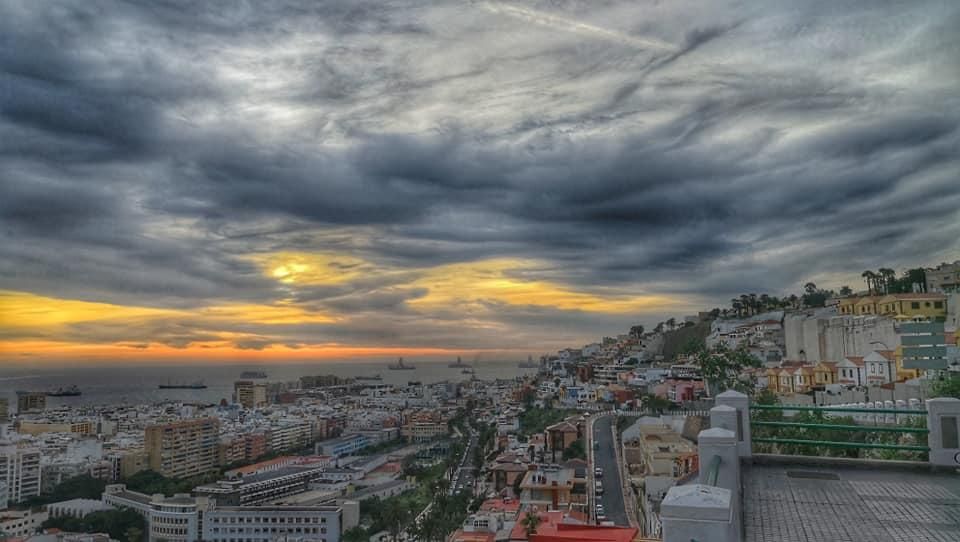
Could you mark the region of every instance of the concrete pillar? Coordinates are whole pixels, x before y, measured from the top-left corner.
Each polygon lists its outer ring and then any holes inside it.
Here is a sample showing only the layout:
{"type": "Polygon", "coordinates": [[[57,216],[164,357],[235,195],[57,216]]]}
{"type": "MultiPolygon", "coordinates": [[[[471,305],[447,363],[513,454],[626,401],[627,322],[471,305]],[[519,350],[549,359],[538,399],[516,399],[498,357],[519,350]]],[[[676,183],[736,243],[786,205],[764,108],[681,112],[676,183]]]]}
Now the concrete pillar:
{"type": "Polygon", "coordinates": [[[726,405],[721,405],[711,408],[709,412],[710,416],[710,428],[720,428],[728,430],[736,434],[738,431],[738,419],[737,410],[733,407],[726,405]]]}
{"type": "Polygon", "coordinates": [[[716,485],[734,492],[735,497],[739,495],[740,479],[740,459],[737,452],[737,444],[735,432],[721,428],[712,428],[700,432],[698,436],[699,460],[699,484],[706,484],[710,465],[714,456],[719,456],[721,461],[716,485]]]}
{"type": "Polygon", "coordinates": [[[735,409],[739,427],[737,433],[738,451],[740,457],[752,457],[752,445],[750,425],[749,397],[742,393],[732,390],[727,390],[716,397],[715,404],[718,406],[728,406],[735,409]]]}
{"type": "Polygon", "coordinates": [[[662,527],[662,542],[689,542],[693,540],[700,542],[739,542],[739,530],[735,528],[736,524],[733,507],[733,498],[730,491],[723,488],[695,484],[671,487],[661,503],[660,512],[662,527]]]}
{"type": "Polygon", "coordinates": [[[929,460],[932,465],[948,467],[960,468],[960,399],[952,398],[935,398],[927,400],[927,426],[929,430],[928,439],[930,449],[929,460]]]}

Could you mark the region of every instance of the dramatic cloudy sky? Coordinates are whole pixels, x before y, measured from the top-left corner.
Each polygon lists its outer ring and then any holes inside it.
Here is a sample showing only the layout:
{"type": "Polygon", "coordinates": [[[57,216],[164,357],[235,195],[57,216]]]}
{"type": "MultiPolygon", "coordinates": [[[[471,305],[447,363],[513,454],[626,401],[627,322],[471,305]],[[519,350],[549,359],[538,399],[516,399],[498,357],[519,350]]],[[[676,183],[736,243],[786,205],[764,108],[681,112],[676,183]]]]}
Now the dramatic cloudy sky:
{"type": "Polygon", "coordinates": [[[960,258],[960,1],[648,0],[354,0],[234,2],[3,0],[0,11],[0,363],[78,359],[296,359],[539,352],[722,304],[736,293],[797,291],[803,282],[857,286],[862,269],[924,265],[960,258]]]}

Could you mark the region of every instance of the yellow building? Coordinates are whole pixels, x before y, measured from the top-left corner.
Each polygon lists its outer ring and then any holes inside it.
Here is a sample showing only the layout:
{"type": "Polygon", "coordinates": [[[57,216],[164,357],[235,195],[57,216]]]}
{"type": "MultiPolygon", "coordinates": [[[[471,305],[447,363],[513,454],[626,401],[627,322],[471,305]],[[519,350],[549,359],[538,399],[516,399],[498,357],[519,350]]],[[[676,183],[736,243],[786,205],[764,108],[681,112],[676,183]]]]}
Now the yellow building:
{"type": "Polygon", "coordinates": [[[835,362],[830,362],[820,361],[813,369],[815,386],[823,386],[836,383],[837,379],[837,370],[835,362]]]}
{"type": "Polygon", "coordinates": [[[906,293],[904,294],[890,294],[879,299],[876,303],[877,314],[903,316],[901,317],[915,318],[919,317],[932,319],[945,318],[947,314],[945,294],[929,293],[906,293]]]}
{"type": "Polygon", "coordinates": [[[194,476],[215,470],[219,465],[219,437],[220,421],[214,417],[200,419],[183,420],[166,424],[148,426],[145,430],[144,446],[147,456],[150,469],[168,477],[180,478],[194,476]]]}
{"type": "Polygon", "coordinates": [[[19,423],[18,432],[25,434],[36,435],[47,433],[72,433],[84,435],[96,435],[96,423],[91,421],[59,422],[39,421],[35,422],[31,421],[23,421],[19,423]]]}
{"type": "Polygon", "coordinates": [[[920,371],[916,369],[908,369],[903,366],[903,353],[902,346],[898,345],[894,351],[894,358],[896,369],[896,376],[897,382],[920,377],[920,371]]]}
{"type": "Polygon", "coordinates": [[[855,296],[850,296],[848,297],[840,298],[837,306],[839,314],[847,315],[851,315],[855,314],[855,307],[860,298],[855,296]]]}
{"type": "Polygon", "coordinates": [[[877,306],[877,302],[880,298],[880,296],[865,296],[858,299],[854,306],[854,313],[858,315],[869,315],[878,314],[877,306]]]}

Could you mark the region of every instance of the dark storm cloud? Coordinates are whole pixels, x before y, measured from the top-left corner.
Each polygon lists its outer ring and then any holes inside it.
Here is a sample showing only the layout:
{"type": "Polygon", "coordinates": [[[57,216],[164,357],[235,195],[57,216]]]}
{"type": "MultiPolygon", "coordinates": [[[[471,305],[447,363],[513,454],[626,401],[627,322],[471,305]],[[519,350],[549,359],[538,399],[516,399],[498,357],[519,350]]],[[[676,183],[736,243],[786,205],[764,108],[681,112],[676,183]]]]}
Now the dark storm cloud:
{"type": "Polygon", "coordinates": [[[695,295],[712,305],[744,290],[786,292],[812,277],[857,276],[862,268],[915,266],[955,257],[960,245],[960,98],[955,54],[960,38],[948,22],[960,20],[960,6],[942,2],[809,4],[787,2],[739,3],[527,2],[291,1],[263,3],[166,2],[5,3],[0,8],[0,228],[0,289],[126,304],[188,308],[230,301],[264,302],[284,299],[313,311],[346,315],[341,321],[295,329],[231,323],[209,330],[201,320],[148,326],[131,335],[110,327],[99,332],[105,339],[185,345],[229,330],[244,334],[240,348],[336,341],[424,346],[522,344],[524,333],[539,340],[576,328],[597,332],[633,315],[597,315],[539,307],[511,307],[488,300],[482,318],[500,328],[458,328],[458,310],[417,313],[407,303],[430,294],[412,283],[430,266],[495,258],[527,259],[537,264],[510,274],[523,279],[552,281],[583,292],[613,287],[624,294],[695,295]],[[349,281],[328,285],[284,285],[270,279],[251,257],[280,251],[351,253],[371,265],[349,281]]]}

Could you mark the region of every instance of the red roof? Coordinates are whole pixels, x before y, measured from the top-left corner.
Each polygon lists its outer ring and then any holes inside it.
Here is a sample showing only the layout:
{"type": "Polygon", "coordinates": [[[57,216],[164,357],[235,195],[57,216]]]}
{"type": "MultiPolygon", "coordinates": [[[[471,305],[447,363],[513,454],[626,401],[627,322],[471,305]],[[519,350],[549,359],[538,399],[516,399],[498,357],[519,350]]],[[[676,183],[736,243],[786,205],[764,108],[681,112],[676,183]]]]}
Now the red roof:
{"type": "Polygon", "coordinates": [[[565,518],[564,512],[556,511],[539,513],[542,521],[536,532],[528,538],[526,535],[522,520],[518,521],[511,532],[510,541],[549,542],[566,542],[585,541],[608,542],[632,542],[638,534],[639,530],[635,528],[600,526],[578,522],[569,517],[565,518]]]}
{"type": "Polygon", "coordinates": [[[502,499],[488,499],[483,502],[480,507],[480,511],[495,512],[513,512],[515,513],[519,510],[520,504],[519,500],[513,498],[510,502],[506,502],[502,499]]]}
{"type": "Polygon", "coordinates": [[[849,356],[844,359],[848,360],[854,364],[859,366],[863,366],[864,364],[864,358],[860,356],[849,356]]]}
{"type": "Polygon", "coordinates": [[[451,538],[451,542],[494,542],[496,539],[496,534],[489,532],[465,532],[461,529],[455,532],[451,538]]]}

